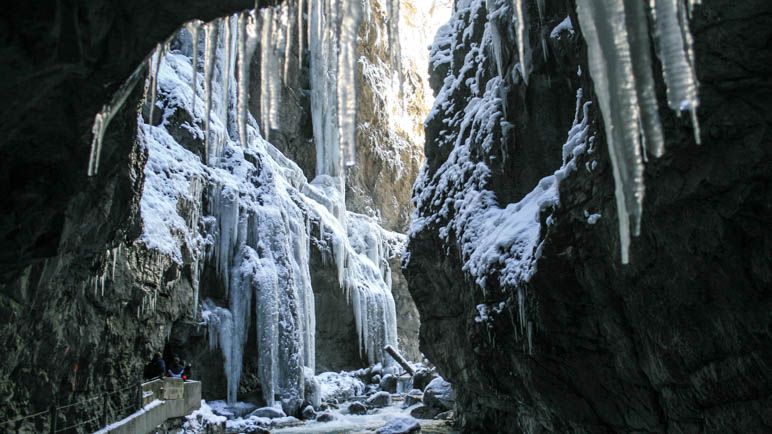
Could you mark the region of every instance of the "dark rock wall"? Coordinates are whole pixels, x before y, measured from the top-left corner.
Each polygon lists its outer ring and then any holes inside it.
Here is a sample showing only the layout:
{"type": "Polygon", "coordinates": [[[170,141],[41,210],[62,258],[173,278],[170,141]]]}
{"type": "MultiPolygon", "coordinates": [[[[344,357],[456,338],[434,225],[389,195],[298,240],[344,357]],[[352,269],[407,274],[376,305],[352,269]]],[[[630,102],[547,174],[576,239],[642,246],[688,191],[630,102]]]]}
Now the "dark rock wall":
{"type": "MultiPolygon", "coordinates": [[[[772,376],[769,363],[772,358],[770,225],[770,122],[771,8],[766,1],[735,2],[707,0],[695,8],[692,24],[700,90],[701,146],[695,144],[688,118],[678,118],[666,107],[662,82],[657,87],[667,142],[665,157],[650,160],[646,169],[647,188],[641,237],[633,238],[630,265],[621,266],[611,170],[601,119],[594,98],[590,113],[595,141],[594,152],[581,156],[577,171],[560,184],[561,206],[542,213],[542,248],[535,275],[524,285],[527,315],[534,322],[532,355],[513,311],[495,317],[490,327],[474,322],[477,304],[504,301],[515,307],[513,288],[483,292],[463,271],[457,243],[444,243],[437,232],[447,219],[413,234],[404,270],[421,316],[421,349],[457,390],[462,423],[468,431],[583,432],[766,432],[772,429],[772,376]],[[595,225],[587,224],[586,211],[603,215],[595,225]],[[594,160],[598,166],[592,171],[583,169],[594,160]]],[[[534,64],[528,87],[513,82],[505,89],[513,131],[488,153],[478,148],[475,158],[491,166],[492,176],[486,188],[495,192],[501,203],[516,202],[540,179],[560,167],[560,149],[573,116],[575,90],[581,86],[590,98],[593,84],[587,74],[577,77],[576,66],[587,72],[585,50],[572,2],[548,3],[543,24],[536,19],[536,2],[527,2],[534,64]],[[548,32],[570,13],[577,36],[549,41],[549,59],[541,61],[537,35],[548,32]],[[501,165],[489,156],[505,149],[510,163],[501,165]]],[[[426,150],[429,175],[448,157],[438,125],[428,124],[426,150]]],[[[471,26],[470,41],[480,42],[485,12],[465,17],[456,35],[471,26]]],[[[469,89],[452,96],[459,108],[469,89]]]]}
{"type": "MultiPolygon", "coordinates": [[[[36,2],[5,9],[0,20],[1,47],[0,90],[3,100],[0,147],[0,246],[0,337],[5,352],[0,361],[0,420],[45,409],[53,402],[65,403],[106,390],[114,390],[135,379],[149,350],[162,348],[172,322],[186,314],[191,292],[178,266],[130,244],[139,233],[138,209],[145,156],[136,144],[136,115],[142,91],[141,84],[136,87],[110,125],[105,136],[98,176],[89,179],[86,174],[94,116],[155,45],[193,17],[205,20],[254,6],[254,2],[236,1],[150,4],[150,2],[36,2]],[[150,299],[155,298],[155,309],[150,309],[150,299]]],[[[68,421],[89,409],[75,408],[68,413],[68,421]]]]}

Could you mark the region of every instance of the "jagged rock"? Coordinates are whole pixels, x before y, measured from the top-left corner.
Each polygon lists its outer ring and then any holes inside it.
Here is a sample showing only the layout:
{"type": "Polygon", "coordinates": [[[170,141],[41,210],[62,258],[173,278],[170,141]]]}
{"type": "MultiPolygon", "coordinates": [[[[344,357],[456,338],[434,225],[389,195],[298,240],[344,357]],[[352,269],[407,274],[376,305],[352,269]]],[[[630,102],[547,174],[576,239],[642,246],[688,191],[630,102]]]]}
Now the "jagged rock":
{"type": "Polygon", "coordinates": [[[421,404],[416,407],[410,412],[410,416],[419,419],[432,419],[441,412],[437,408],[426,406],[428,405],[421,404]]]}
{"type": "Polygon", "coordinates": [[[415,418],[409,417],[398,417],[391,420],[375,432],[378,434],[412,434],[421,432],[421,427],[419,422],[415,418]]]}
{"type": "Polygon", "coordinates": [[[253,411],[250,415],[256,417],[268,418],[273,419],[286,417],[287,415],[283,410],[273,407],[263,407],[253,411]]]}
{"type": "Polygon", "coordinates": [[[396,393],[397,385],[397,377],[392,374],[385,374],[380,381],[379,386],[381,390],[391,393],[396,393]]]}
{"type": "Polygon", "coordinates": [[[348,409],[349,413],[358,415],[362,415],[367,413],[367,406],[364,404],[360,402],[353,402],[349,405],[348,409]]]}
{"type": "Polygon", "coordinates": [[[428,406],[439,409],[441,411],[453,410],[455,403],[455,393],[451,384],[441,378],[436,378],[430,382],[424,390],[423,395],[423,402],[428,406]]]}
{"type": "Polygon", "coordinates": [[[316,412],[313,407],[309,405],[304,408],[301,413],[301,418],[304,420],[311,420],[316,418],[316,412]]]}
{"type": "Polygon", "coordinates": [[[387,392],[382,391],[376,393],[369,397],[366,401],[366,405],[371,408],[378,408],[385,407],[391,404],[391,395],[387,392]]]}

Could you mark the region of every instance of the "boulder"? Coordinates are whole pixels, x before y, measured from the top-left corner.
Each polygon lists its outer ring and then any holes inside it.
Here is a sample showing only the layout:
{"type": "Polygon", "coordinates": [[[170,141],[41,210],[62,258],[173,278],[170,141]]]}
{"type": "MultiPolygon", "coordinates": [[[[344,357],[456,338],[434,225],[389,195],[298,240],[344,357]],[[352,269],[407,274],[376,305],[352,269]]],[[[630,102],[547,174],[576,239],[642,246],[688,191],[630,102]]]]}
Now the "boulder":
{"type": "Polygon", "coordinates": [[[396,393],[397,389],[397,377],[391,374],[386,374],[381,378],[380,383],[380,389],[387,392],[392,393],[396,393]]]}
{"type": "Polygon", "coordinates": [[[413,388],[421,390],[425,389],[428,384],[433,380],[439,376],[429,369],[423,368],[418,370],[417,370],[413,377],[413,388]]]}
{"type": "Polygon", "coordinates": [[[316,412],[313,407],[314,406],[308,405],[301,411],[301,418],[304,420],[311,420],[316,418],[316,412]]]}
{"type": "Polygon", "coordinates": [[[393,419],[375,432],[378,434],[402,434],[417,433],[421,432],[421,427],[419,421],[412,417],[400,417],[393,419]]]}
{"type": "Polygon", "coordinates": [[[438,409],[421,404],[410,411],[410,416],[419,419],[432,419],[440,413],[438,409]]]}
{"type": "Polygon", "coordinates": [[[286,415],[298,415],[303,403],[302,399],[296,398],[287,398],[281,400],[281,408],[286,415]]]}
{"type": "Polygon", "coordinates": [[[423,402],[428,406],[436,408],[441,411],[453,410],[455,403],[455,394],[451,384],[440,377],[438,377],[431,381],[424,391],[423,398],[423,402]]]}
{"type": "Polygon", "coordinates": [[[274,407],[262,407],[250,413],[250,417],[257,417],[273,419],[282,418],[288,416],[281,409],[274,407]]]}
{"type": "Polygon", "coordinates": [[[350,414],[353,414],[358,415],[362,415],[367,413],[367,406],[360,402],[353,402],[349,405],[348,410],[350,414]]]}
{"type": "Polygon", "coordinates": [[[316,420],[319,422],[328,422],[332,421],[336,419],[336,416],[332,413],[328,411],[323,412],[317,415],[316,420]]]}
{"type": "Polygon", "coordinates": [[[282,428],[293,427],[303,425],[303,421],[291,416],[287,416],[289,417],[285,417],[274,419],[271,424],[272,428],[278,429],[282,428]]]}
{"type": "Polygon", "coordinates": [[[369,397],[366,401],[367,406],[371,408],[380,408],[385,407],[391,404],[391,395],[387,392],[382,391],[376,393],[369,397]]]}

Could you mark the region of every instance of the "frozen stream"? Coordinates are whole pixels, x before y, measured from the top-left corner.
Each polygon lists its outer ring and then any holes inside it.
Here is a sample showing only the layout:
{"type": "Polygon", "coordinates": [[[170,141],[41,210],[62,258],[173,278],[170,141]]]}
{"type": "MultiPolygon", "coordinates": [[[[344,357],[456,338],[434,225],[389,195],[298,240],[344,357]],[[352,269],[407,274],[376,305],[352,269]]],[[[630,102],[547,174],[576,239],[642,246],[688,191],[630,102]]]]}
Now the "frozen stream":
{"type": "Polygon", "coordinates": [[[201,408],[186,418],[178,434],[228,433],[372,433],[389,434],[412,433],[451,433],[459,431],[454,430],[453,409],[455,405],[455,395],[450,384],[437,375],[432,369],[420,368],[414,377],[389,374],[377,366],[353,372],[325,373],[315,376],[311,392],[319,394],[317,404],[305,403],[299,413],[294,413],[296,417],[287,416],[280,403],[258,409],[254,404],[243,402],[228,404],[224,401],[202,401],[201,408]]]}
{"type": "MultiPolygon", "coordinates": [[[[274,430],[271,432],[288,434],[303,433],[373,433],[394,419],[406,417],[410,417],[410,412],[421,404],[416,404],[405,409],[401,407],[404,402],[395,400],[393,405],[373,411],[372,414],[360,415],[347,414],[347,406],[341,406],[341,410],[332,412],[338,418],[330,422],[323,422],[311,421],[301,426],[291,427],[274,430]]],[[[446,420],[431,420],[417,419],[421,426],[421,433],[451,433],[455,432],[446,420]]]]}

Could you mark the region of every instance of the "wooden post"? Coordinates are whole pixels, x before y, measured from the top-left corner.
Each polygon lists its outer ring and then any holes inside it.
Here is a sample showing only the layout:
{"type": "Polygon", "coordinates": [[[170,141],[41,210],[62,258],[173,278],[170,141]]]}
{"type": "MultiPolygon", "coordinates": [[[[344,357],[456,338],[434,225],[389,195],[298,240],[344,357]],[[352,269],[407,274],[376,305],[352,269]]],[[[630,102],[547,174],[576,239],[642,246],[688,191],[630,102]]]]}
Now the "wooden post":
{"type": "Polygon", "coordinates": [[[57,421],[57,410],[55,402],[51,407],[50,412],[50,432],[51,434],[55,434],[56,433],[57,421]]]}
{"type": "Polygon", "coordinates": [[[394,348],[390,345],[388,345],[383,348],[394,360],[408,372],[411,376],[415,374],[415,371],[405,358],[394,348]]]}
{"type": "Polygon", "coordinates": [[[137,404],[136,410],[143,408],[143,397],[142,384],[140,379],[138,377],[137,381],[136,392],[136,406],[137,404]]]}
{"type": "Polygon", "coordinates": [[[108,399],[108,395],[106,392],[103,397],[102,408],[102,412],[100,424],[100,427],[103,427],[107,425],[107,413],[108,399]]]}

